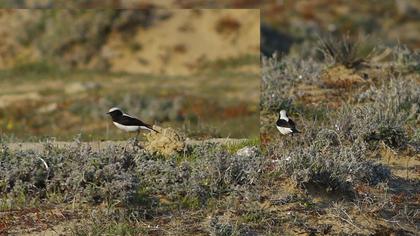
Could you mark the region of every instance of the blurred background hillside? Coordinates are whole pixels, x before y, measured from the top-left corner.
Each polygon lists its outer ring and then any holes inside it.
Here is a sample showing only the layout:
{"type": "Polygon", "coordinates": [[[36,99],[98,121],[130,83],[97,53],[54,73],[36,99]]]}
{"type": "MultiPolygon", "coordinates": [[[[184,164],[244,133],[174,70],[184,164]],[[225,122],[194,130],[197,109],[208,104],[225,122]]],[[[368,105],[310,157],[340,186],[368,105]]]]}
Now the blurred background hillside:
{"type": "Polygon", "coordinates": [[[286,52],[294,45],[298,45],[312,38],[321,32],[357,32],[371,35],[385,43],[392,43],[396,41],[414,48],[420,48],[420,1],[404,0],[355,0],[350,2],[342,0],[229,0],[120,0],[108,0],[102,1],[96,0],[88,1],[84,0],[72,1],[30,0],[12,1],[3,1],[3,7],[30,7],[43,8],[56,7],[79,8],[98,8],[96,7],[149,9],[158,8],[249,8],[261,9],[262,31],[262,51],[269,56],[275,50],[286,52]]]}
{"type": "MultiPolygon", "coordinates": [[[[138,116],[149,123],[180,128],[193,138],[220,137],[258,137],[259,72],[260,68],[259,49],[259,10],[159,10],[148,8],[141,10],[40,10],[0,10],[0,129],[3,134],[20,138],[54,136],[60,139],[67,139],[81,132],[85,139],[112,138],[118,139],[128,137],[115,129],[105,113],[111,106],[119,106],[129,113],[138,116]]],[[[38,6],[36,1],[27,1],[32,6],[38,6]]],[[[16,2],[17,6],[25,2],[16,2]]]]}

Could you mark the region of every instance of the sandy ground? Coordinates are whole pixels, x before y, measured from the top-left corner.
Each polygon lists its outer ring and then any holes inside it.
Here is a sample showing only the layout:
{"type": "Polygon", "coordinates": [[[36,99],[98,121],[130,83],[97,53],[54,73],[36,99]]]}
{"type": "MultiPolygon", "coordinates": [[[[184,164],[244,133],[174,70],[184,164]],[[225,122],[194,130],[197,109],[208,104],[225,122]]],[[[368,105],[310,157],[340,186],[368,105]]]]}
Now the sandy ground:
{"type": "Polygon", "coordinates": [[[127,41],[119,35],[109,38],[108,43],[103,47],[102,53],[110,54],[111,71],[122,71],[132,73],[145,73],[175,75],[186,75],[197,72],[197,68],[200,64],[221,59],[235,58],[244,55],[258,55],[260,42],[259,25],[259,11],[247,9],[245,10],[199,10],[195,11],[187,10],[172,10],[168,12],[169,19],[156,23],[155,27],[145,28],[140,28],[132,39],[143,48],[138,51],[134,51],[127,47],[127,41]]]}
{"type": "MultiPolygon", "coordinates": [[[[24,142],[22,143],[8,143],[7,145],[10,150],[15,151],[23,150],[24,151],[31,150],[36,151],[42,151],[45,146],[43,143],[29,142],[24,142]]],[[[202,140],[186,140],[186,145],[194,145],[206,143],[231,144],[235,144],[243,142],[248,139],[241,139],[219,138],[214,139],[209,139],[201,141],[202,140]]],[[[93,150],[98,150],[112,146],[120,146],[124,147],[129,142],[125,141],[98,141],[96,142],[84,142],[81,144],[91,146],[93,150]]],[[[73,142],[68,142],[58,141],[52,143],[53,147],[63,148],[74,145],[76,144],[73,142]]]]}

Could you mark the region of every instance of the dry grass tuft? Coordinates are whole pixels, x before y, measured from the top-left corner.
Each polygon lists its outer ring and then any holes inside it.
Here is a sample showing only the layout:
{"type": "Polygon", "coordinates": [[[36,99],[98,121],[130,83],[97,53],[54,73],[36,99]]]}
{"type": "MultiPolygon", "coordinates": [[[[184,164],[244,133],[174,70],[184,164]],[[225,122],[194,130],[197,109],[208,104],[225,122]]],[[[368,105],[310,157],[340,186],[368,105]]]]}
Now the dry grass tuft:
{"type": "Polygon", "coordinates": [[[319,44],[319,49],[324,57],[328,62],[345,66],[347,68],[356,68],[364,64],[369,62],[369,60],[373,55],[375,51],[375,47],[374,44],[370,44],[366,39],[355,39],[351,38],[349,34],[347,34],[340,37],[335,37],[330,35],[324,37],[320,39],[319,44]]]}
{"type": "Polygon", "coordinates": [[[145,134],[146,139],[145,148],[147,151],[155,154],[159,154],[167,157],[175,155],[183,151],[185,146],[185,139],[184,135],[172,128],[164,128],[156,126],[152,127],[160,133],[152,132],[145,134]]]}
{"type": "Polygon", "coordinates": [[[345,67],[341,65],[339,65],[328,69],[323,72],[320,78],[323,84],[324,85],[329,88],[348,89],[361,84],[367,83],[367,81],[363,79],[360,75],[354,73],[354,71],[345,67]]]}

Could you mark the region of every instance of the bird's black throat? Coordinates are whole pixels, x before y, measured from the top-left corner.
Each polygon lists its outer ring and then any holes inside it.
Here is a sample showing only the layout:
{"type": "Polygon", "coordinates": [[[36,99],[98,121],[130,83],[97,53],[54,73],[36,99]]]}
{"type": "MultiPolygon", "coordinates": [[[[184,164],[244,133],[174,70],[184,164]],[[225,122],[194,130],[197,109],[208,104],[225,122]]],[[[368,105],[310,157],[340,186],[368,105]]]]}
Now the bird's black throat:
{"type": "Polygon", "coordinates": [[[109,112],[109,114],[114,122],[115,121],[116,121],[120,119],[123,115],[123,113],[119,110],[114,110],[116,111],[109,112]]]}

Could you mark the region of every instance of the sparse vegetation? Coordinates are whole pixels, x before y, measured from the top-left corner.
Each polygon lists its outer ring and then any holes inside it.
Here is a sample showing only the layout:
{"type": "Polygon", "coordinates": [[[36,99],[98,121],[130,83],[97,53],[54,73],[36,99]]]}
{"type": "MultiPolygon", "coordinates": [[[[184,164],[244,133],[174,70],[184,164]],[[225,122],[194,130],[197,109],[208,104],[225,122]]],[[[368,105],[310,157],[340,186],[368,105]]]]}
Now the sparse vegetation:
{"type": "MultiPolygon", "coordinates": [[[[91,17],[81,15],[81,20],[73,21],[71,17],[48,26],[42,16],[26,25],[17,42],[23,45],[34,44],[39,52],[48,52],[51,61],[17,61],[14,67],[0,71],[0,82],[5,91],[0,100],[0,106],[12,100],[16,85],[6,82],[42,81],[43,89],[10,106],[0,114],[0,233],[14,234],[51,232],[73,235],[372,235],[417,235],[419,231],[419,203],[420,99],[419,52],[411,48],[418,47],[418,4],[413,1],[386,0],[379,4],[357,0],[351,5],[336,1],[272,1],[240,0],[220,1],[224,6],[261,7],[268,30],[262,30],[263,44],[273,42],[285,51],[263,59],[260,109],[262,151],[257,148],[260,143],[258,139],[227,145],[204,144],[188,145],[169,155],[154,154],[141,150],[115,145],[104,147],[84,144],[80,141],[122,137],[106,129],[105,123],[96,122],[68,147],[54,148],[54,141],[47,141],[41,152],[26,149],[10,150],[7,142],[16,142],[15,135],[6,136],[3,131],[21,136],[44,134],[63,129],[71,138],[74,128],[90,119],[102,120],[103,110],[116,103],[149,121],[179,121],[188,137],[220,137],[225,127],[249,131],[256,120],[254,116],[244,119],[222,119],[219,123],[199,122],[204,110],[230,118],[256,111],[258,106],[238,105],[240,100],[228,101],[228,97],[240,97],[247,101],[258,86],[236,78],[256,78],[255,66],[250,74],[246,69],[260,61],[253,54],[214,60],[190,56],[196,50],[185,42],[169,45],[161,58],[163,71],[174,61],[183,63],[189,71],[196,67],[207,72],[205,76],[168,76],[164,78],[140,74],[118,73],[103,73],[91,68],[109,69],[110,58],[126,63],[128,59],[113,54],[111,50],[122,46],[101,48],[105,35],[121,38],[126,50],[137,54],[129,60],[144,68],[155,63],[140,55],[148,49],[144,43],[136,43],[130,22],[142,21],[137,14],[122,14],[105,10],[95,18],[93,27],[88,26],[91,17]],[[286,109],[303,133],[295,136],[280,136],[273,125],[280,109],[286,109]],[[339,34],[348,30],[371,34],[383,42],[358,39],[339,34]],[[71,67],[89,68],[72,73],[57,67],[52,61],[71,67]],[[116,91],[126,80],[134,84],[141,76],[142,89],[132,86],[116,91]],[[339,36],[313,41],[322,29],[339,36]],[[160,88],[161,83],[170,87],[181,82],[186,85],[178,90],[160,88]],[[411,46],[392,46],[396,37],[411,46]],[[191,58],[198,64],[183,62],[182,57],[191,58]],[[218,92],[226,89],[233,92],[226,96],[218,92]],[[277,27],[280,33],[269,26],[269,22],[277,27]],[[66,94],[66,98],[57,98],[57,94],[66,94]],[[64,83],[62,77],[75,84],[64,83]],[[50,126],[63,120],[56,128],[50,126]],[[108,88],[104,80],[112,82],[108,88]]],[[[235,42],[235,36],[248,27],[236,18],[224,17],[209,26],[225,41],[235,42]]],[[[66,3],[23,1],[0,5],[25,7],[28,2],[39,7],[60,6],[96,6],[99,2],[88,3],[84,0],[66,3]]],[[[196,25],[188,23],[171,27],[182,33],[192,33],[196,25]]],[[[133,1],[104,1],[107,6],[132,7],[133,1]]],[[[181,6],[196,7],[203,1],[174,1],[181,6]]],[[[154,10],[152,3],[138,6],[154,10]]],[[[5,43],[7,50],[2,55],[15,52],[5,43]]],[[[191,15],[205,15],[199,10],[194,10],[191,15]]],[[[18,59],[32,58],[23,52],[18,59]]],[[[70,15],[84,13],[75,9],[70,15]]],[[[160,15],[161,19],[171,18],[171,15],[160,15]]],[[[40,137],[24,139],[36,140],[40,137]]]]}
{"type": "MultiPolygon", "coordinates": [[[[11,151],[6,143],[2,143],[2,148],[0,158],[1,187],[0,200],[2,211],[13,211],[26,208],[30,206],[41,206],[45,203],[87,205],[93,207],[103,204],[108,208],[107,212],[98,212],[104,218],[114,222],[106,226],[100,225],[93,219],[80,227],[73,228],[74,233],[91,231],[99,233],[128,232],[138,232],[146,229],[135,229],[130,225],[135,221],[149,220],[159,216],[165,212],[174,212],[183,209],[184,211],[205,210],[225,198],[245,196],[255,192],[254,187],[260,183],[265,161],[258,151],[252,152],[248,155],[229,154],[223,147],[216,144],[205,144],[186,147],[185,151],[168,158],[149,154],[143,150],[131,149],[113,145],[98,150],[77,140],[69,146],[60,148],[54,147],[54,142],[46,142],[43,149],[38,152],[32,151],[11,151]]],[[[11,222],[2,222],[7,225],[11,222]]]]}
{"type": "Polygon", "coordinates": [[[276,155],[276,153],[281,153],[277,162],[279,170],[294,181],[295,184],[302,187],[307,187],[307,185],[314,185],[318,188],[337,193],[348,193],[354,191],[355,186],[362,184],[375,185],[381,182],[387,181],[390,177],[390,169],[371,160],[367,159],[367,153],[365,144],[361,141],[357,140],[350,146],[344,145],[335,131],[325,129],[317,130],[317,135],[307,147],[303,147],[299,145],[294,148],[286,149],[283,147],[281,152],[277,149],[270,155],[276,155]]]}

